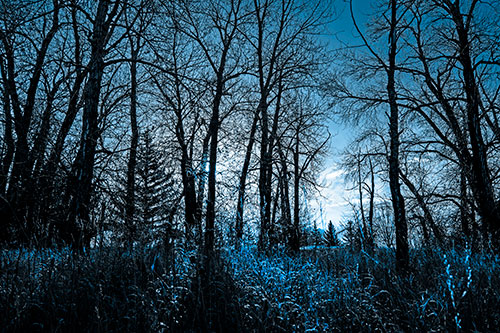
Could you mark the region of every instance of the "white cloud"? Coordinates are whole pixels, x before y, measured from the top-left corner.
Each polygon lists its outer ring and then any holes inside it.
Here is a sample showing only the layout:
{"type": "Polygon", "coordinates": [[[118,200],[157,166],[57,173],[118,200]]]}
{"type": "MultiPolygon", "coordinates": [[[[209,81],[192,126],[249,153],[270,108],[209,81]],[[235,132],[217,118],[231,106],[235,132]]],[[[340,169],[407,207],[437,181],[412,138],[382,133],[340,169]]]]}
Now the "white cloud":
{"type": "Polygon", "coordinates": [[[349,191],[346,186],[344,180],[344,172],[334,165],[324,170],[320,175],[319,182],[321,185],[321,192],[317,199],[310,203],[312,207],[319,212],[321,207],[323,213],[323,217],[318,219],[318,227],[322,228],[326,228],[327,223],[331,220],[334,224],[338,226],[343,216],[350,211],[350,207],[346,199],[350,196],[349,191]]]}
{"type": "Polygon", "coordinates": [[[331,171],[323,175],[322,177],[327,180],[337,180],[342,177],[343,177],[344,173],[344,171],[342,170],[333,170],[335,171],[331,171]]]}

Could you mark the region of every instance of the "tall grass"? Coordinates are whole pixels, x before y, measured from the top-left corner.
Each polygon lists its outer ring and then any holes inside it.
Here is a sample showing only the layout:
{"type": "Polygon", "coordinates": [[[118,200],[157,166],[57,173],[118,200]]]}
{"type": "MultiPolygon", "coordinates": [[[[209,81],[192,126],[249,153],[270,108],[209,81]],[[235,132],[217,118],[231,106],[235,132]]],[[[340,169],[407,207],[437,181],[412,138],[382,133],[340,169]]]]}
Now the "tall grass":
{"type": "Polygon", "coordinates": [[[394,254],[389,250],[377,250],[373,253],[355,253],[343,248],[314,250],[292,256],[282,251],[264,255],[244,246],[240,251],[223,250],[212,260],[209,273],[205,262],[194,252],[187,252],[180,249],[144,249],[138,250],[94,249],[78,255],[67,249],[53,250],[3,250],[0,254],[0,330],[10,332],[44,331],[151,332],[187,332],[192,331],[249,332],[414,331],[497,331],[500,324],[500,258],[491,254],[473,254],[466,250],[414,250],[411,257],[412,269],[405,278],[394,274],[394,254]]]}

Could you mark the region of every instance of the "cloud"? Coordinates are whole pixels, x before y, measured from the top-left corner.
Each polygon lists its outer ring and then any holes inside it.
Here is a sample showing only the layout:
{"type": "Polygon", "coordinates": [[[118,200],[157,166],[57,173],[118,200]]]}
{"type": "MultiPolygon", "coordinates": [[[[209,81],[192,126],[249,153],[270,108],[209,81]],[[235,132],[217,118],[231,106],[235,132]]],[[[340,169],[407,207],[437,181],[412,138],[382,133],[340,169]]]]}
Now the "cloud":
{"type": "Polygon", "coordinates": [[[342,170],[334,170],[324,175],[323,178],[326,180],[338,180],[339,178],[343,177],[344,173],[344,171],[342,170]]]}
{"type": "Polygon", "coordinates": [[[348,190],[344,181],[344,171],[339,169],[334,165],[326,169],[320,174],[319,181],[321,185],[321,192],[317,199],[311,202],[311,206],[317,211],[322,210],[323,216],[318,219],[318,227],[322,228],[326,228],[327,223],[331,220],[335,225],[339,225],[342,217],[350,211],[350,207],[346,199],[350,196],[350,191],[348,190]]]}

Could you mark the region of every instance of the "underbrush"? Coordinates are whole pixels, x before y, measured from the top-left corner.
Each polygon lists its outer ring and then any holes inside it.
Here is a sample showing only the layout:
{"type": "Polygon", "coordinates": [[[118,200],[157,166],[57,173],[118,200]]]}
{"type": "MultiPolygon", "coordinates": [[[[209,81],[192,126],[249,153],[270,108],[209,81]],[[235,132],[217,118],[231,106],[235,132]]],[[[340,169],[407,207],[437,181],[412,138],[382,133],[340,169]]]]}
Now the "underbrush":
{"type": "Polygon", "coordinates": [[[195,253],[176,249],[154,249],[128,250],[108,248],[90,250],[82,254],[76,254],[67,249],[57,250],[3,250],[0,255],[0,321],[2,331],[60,331],[187,332],[191,331],[248,332],[413,331],[497,331],[500,326],[500,258],[490,254],[472,254],[466,250],[430,250],[412,251],[411,270],[405,278],[394,273],[394,254],[389,250],[377,250],[373,253],[355,253],[343,248],[312,250],[293,256],[281,251],[265,255],[250,248],[220,251],[208,264],[195,253]]]}
{"type": "Polygon", "coordinates": [[[244,251],[235,256],[230,254],[235,279],[244,291],[242,303],[247,305],[246,311],[247,321],[259,323],[258,330],[319,332],[324,331],[411,331],[415,332],[448,331],[498,331],[500,316],[500,262],[497,256],[452,250],[446,251],[438,250],[412,251],[412,266],[408,276],[402,277],[394,273],[394,254],[388,250],[378,250],[373,255],[365,252],[355,253],[341,249],[313,251],[293,257],[281,253],[270,256],[260,256],[244,251]]]}

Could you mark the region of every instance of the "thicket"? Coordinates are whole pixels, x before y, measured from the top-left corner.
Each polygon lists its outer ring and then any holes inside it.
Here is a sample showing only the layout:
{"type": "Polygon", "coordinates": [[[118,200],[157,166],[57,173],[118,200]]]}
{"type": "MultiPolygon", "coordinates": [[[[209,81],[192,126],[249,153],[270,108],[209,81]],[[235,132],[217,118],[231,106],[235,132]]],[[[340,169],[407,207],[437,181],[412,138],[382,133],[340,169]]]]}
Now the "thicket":
{"type": "Polygon", "coordinates": [[[221,250],[213,260],[212,271],[208,274],[196,252],[188,252],[178,248],[157,248],[128,250],[114,248],[94,249],[78,254],[68,249],[20,250],[3,250],[0,256],[0,325],[5,332],[52,331],[94,331],[111,332],[116,331],[187,332],[191,331],[248,332],[415,331],[495,331],[500,325],[500,259],[495,255],[459,249],[444,250],[436,249],[412,250],[411,255],[411,270],[406,277],[394,273],[394,255],[391,250],[378,249],[374,253],[354,252],[344,247],[312,249],[293,256],[281,251],[263,255],[248,246],[238,250],[221,250]]]}

